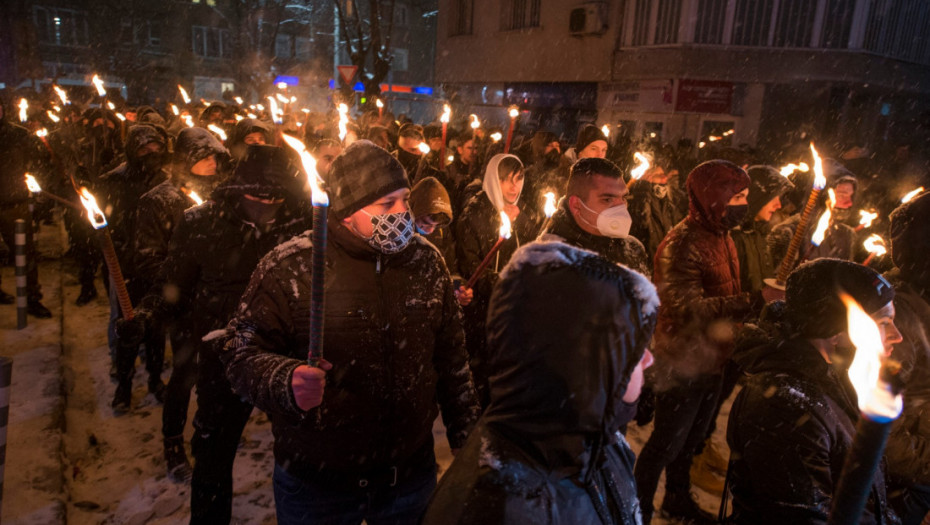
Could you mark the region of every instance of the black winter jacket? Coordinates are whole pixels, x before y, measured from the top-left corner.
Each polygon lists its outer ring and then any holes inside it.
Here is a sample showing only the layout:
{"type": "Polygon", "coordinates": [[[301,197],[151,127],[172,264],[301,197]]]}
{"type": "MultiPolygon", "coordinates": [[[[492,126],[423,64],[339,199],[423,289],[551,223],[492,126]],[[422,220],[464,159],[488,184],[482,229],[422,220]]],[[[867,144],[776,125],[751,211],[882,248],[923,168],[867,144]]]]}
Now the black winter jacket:
{"type": "Polygon", "coordinates": [[[325,357],[332,365],[318,418],[308,416],[296,405],[291,386],[292,371],[307,360],[311,277],[311,236],[310,231],[278,247],[262,260],[241,300],[236,317],[228,324],[232,335],[222,356],[233,390],[270,415],[275,436],[275,457],[277,464],[302,480],[343,479],[368,472],[410,469],[412,463],[430,462],[420,468],[436,468],[430,452],[427,460],[417,453],[433,448],[432,428],[439,403],[452,448],[460,448],[477,418],[477,405],[463,341],[460,310],[454,298],[451,280],[436,249],[417,235],[407,248],[391,256],[378,253],[336,221],[331,222],[326,254],[325,357]]]}
{"type": "Polygon", "coordinates": [[[656,185],[647,181],[639,180],[631,185],[628,203],[629,210],[632,217],[631,235],[641,241],[645,248],[650,260],[656,256],[659,245],[668,233],[683,217],[674,205],[670,186],[666,196],[661,198],[657,196],[654,189],[656,185]]]}
{"type": "MultiPolygon", "coordinates": [[[[783,524],[825,524],[845,458],[851,447],[858,415],[855,393],[845,373],[827,363],[811,344],[801,339],[791,339],[777,345],[765,345],[741,355],[738,364],[750,376],[732,405],[727,428],[727,441],[732,453],[728,475],[732,499],[732,523],[752,525],[783,524]]],[[[887,506],[883,472],[881,468],[876,474],[870,496],[860,524],[893,524],[899,521],[887,506]]]]}
{"type": "Polygon", "coordinates": [[[29,192],[25,183],[25,173],[30,172],[44,188],[51,188],[51,166],[50,155],[41,142],[36,136],[32,135],[24,128],[0,119],[0,186],[3,190],[0,194],[0,206],[9,206],[19,204],[25,204],[29,198],[29,192]]]}

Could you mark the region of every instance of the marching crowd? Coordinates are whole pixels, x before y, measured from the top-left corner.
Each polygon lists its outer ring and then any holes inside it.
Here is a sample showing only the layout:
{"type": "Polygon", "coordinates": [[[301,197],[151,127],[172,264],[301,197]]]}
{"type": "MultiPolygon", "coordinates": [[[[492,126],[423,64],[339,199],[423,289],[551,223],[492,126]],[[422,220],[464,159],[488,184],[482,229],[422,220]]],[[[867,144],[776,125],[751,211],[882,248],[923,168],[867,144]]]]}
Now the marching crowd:
{"type": "MultiPolygon", "coordinates": [[[[18,126],[10,99],[0,103],[0,248],[9,253],[15,220],[47,221],[53,202],[30,194],[23,177],[32,173],[45,191],[77,206],[61,206],[81,286],[78,306],[108,293],[113,411],[130,413],[136,359],[143,354],[149,390],[163,405],[164,464],[173,481],[191,484],[191,523],[229,523],[232,517],[233,462],[243,429],[254,407],[268,414],[275,438],[273,484],[278,523],[400,524],[571,523],[640,524],[659,514],[686,523],[826,523],[860,414],[847,371],[855,354],[840,293],[850,295],[876,323],[886,358],[898,360],[905,399],[860,523],[920,525],[930,507],[930,331],[930,194],[901,203],[903,195],[927,182],[928,170],[906,146],[875,156],[862,143],[820,144],[826,187],[815,191],[816,152],[804,140],[773,153],[680,140],[675,146],[613,137],[593,125],[582,125],[572,141],[523,124],[511,141],[466,120],[422,126],[389,112],[365,111],[339,129],[334,113],[268,112],[228,101],[180,110],[119,107],[33,100],[34,111],[18,126]],[[308,175],[282,135],[300,138],[312,154],[329,201],[326,247],[313,246],[308,175]],[[92,192],[104,213],[134,315],[121,309],[116,278],[107,271],[97,236],[76,198],[81,187],[92,192]],[[308,365],[313,252],[325,249],[324,360],[308,365]],[[432,426],[441,414],[455,459],[437,485],[432,426]],[[730,457],[722,459],[709,440],[721,405],[738,389],[725,431],[730,457]],[[690,493],[695,484],[722,496],[719,514],[704,512],[690,493]],[[624,439],[629,424],[654,427],[638,458],[624,439]],[[183,436],[192,392],[197,387],[190,461],[183,436]],[[876,232],[887,239],[888,255],[867,253],[862,241],[876,232]],[[171,380],[161,381],[167,340],[171,344],[171,380]],[[653,502],[664,471],[665,496],[658,507],[653,502]]],[[[51,317],[41,300],[32,227],[26,239],[28,314],[51,317]]],[[[0,290],[0,304],[15,298],[0,290]]]]}

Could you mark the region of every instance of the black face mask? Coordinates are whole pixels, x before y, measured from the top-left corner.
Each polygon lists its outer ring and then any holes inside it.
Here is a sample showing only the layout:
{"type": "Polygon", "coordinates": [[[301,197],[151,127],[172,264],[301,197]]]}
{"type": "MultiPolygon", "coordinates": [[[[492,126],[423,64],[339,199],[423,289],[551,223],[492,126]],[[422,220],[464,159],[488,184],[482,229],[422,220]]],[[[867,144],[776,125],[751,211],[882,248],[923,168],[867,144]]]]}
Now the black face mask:
{"type": "Polygon", "coordinates": [[[150,153],[139,159],[139,165],[142,171],[146,174],[154,174],[161,170],[164,164],[165,160],[163,155],[156,153],[150,153]]]}
{"type": "Polygon", "coordinates": [[[727,205],[725,214],[722,220],[723,225],[729,230],[741,224],[746,216],[748,211],[748,205],[727,205]]]}
{"type": "Polygon", "coordinates": [[[617,415],[617,422],[620,426],[625,425],[634,419],[636,416],[638,408],[638,399],[631,403],[627,403],[621,400],[620,405],[620,409],[617,415]]]}

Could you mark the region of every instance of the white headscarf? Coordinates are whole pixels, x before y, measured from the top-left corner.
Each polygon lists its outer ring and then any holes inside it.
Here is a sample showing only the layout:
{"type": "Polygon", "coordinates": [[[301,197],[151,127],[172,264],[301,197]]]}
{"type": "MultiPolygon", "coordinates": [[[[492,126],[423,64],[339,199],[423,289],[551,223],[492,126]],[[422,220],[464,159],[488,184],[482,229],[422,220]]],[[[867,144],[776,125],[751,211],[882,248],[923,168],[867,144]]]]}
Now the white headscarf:
{"type": "MultiPolygon", "coordinates": [[[[507,154],[495,154],[489,161],[485,173],[483,183],[483,189],[496,210],[502,211],[506,203],[505,202],[502,193],[499,175],[499,164],[505,158],[512,157],[522,164],[515,155],[507,154]]],[[[518,195],[517,201],[520,200],[518,195]]]]}

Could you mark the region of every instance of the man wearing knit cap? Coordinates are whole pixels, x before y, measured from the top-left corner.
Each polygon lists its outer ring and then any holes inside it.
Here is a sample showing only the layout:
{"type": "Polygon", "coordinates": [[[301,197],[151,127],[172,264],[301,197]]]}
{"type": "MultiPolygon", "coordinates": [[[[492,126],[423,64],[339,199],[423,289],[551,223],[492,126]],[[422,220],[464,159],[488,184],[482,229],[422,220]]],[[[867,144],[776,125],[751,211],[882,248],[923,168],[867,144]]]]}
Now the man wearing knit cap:
{"type": "MultiPolygon", "coordinates": [[[[839,294],[845,293],[854,298],[876,323],[886,353],[903,340],[895,324],[894,287],[873,269],[846,261],[824,258],[800,266],[787,279],[782,332],[770,342],[739,355],[739,364],[748,377],[733,404],[727,428],[727,441],[731,450],[729,471],[727,477],[732,498],[732,515],[727,523],[760,525],[794,523],[826,523],[846,455],[850,452],[859,414],[855,393],[846,373],[856,351],[847,332],[847,312],[839,294]]],[[[883,473],[881,468],[875,475],[861,524],[899,523],[887,505],[883,473]]]]}
{"type": "Polygon", "coordinates": [[[310,231],[279,246],[259,264],[227,330],[230,335],[223,358],[234,391],[269,414],[275,436],[275,469],[273,477],[278,524],[319,522],[417,524],[437,481],[432,428],[439,404],[452,450],[460,448],[477,418],[477,403],[464,344],[460,310],[453,295],[453,284],[437,249],[414,233],[414,221],[408,209],[409,182],[401,164],[386,151],[364,140],[352,144],[334,162],[329,182],[330,207],[326,253],[325,358],[319,369],[307,366],[312,247],[310,231]]]}
{"type": "Polygon", "coordinates": [[[580,129],[575,146],[575,152],[578,159],[589,158],[593,157],[600,158],[605,158],[607,153],[608,144],[607,139],[602,130],[591,124],[587,124],[580,129]]]}

